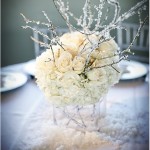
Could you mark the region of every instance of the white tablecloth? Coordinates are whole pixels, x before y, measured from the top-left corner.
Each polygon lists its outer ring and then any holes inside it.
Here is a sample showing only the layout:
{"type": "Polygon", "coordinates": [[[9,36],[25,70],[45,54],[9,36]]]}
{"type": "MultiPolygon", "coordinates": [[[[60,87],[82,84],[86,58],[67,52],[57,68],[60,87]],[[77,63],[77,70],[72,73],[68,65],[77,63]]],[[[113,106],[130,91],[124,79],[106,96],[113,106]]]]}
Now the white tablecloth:
{"type": "MultiPolygon", "coordinates": [[[[26,143],[31,140],[29,134],[32,133],[32,128],[30,128],[32,122],[33,127],[40,127],[40,123],[35,125],[37,114],[41,117],[44,115],[48,115],[44,110],[49,107],[47,103],[44,99],[43,93],[40,91],[35,82],[35,80],[29,77],[28,82],[23,86],[17,89],[3,93],[2,92],[1,99],[2,97],[1,104],[1,122],[2,120],[1,126],[2,150],[6,150],[13,149],[15,150],[20,149],[24,150],[27,149],[38,149],[33,147],[32,143],[26,143]],[[28,135],[27,137],[23,137],[23,135],[28,135]],[[43,112],[43,115],[39,115],[42,114],[43,112]]],[[[135,117],[135,123],[137,118],[139,117],[143,119],[143,123],[141,127],[145,126],[145,130],[147,130],[147,134],[145,133],[147,137],[143,137],[144,141],[136,143],[133,139],[133,143],[127,141],[125,146],[123,144],[121,150],[126,149],[131,150],[135,149],[142,150],[148,150],[148,117],[144,115],[148,115],[149,107],[148,83],[141,79],[137,79],[130,81],[123,81],[111,88],[108,94],[107,99],[107,110],[113,107],[113,104],[115,104],[115,108],[119,103],[118,107],[120,107],[120,103],[127,111],[129,109],[128,115],[134,111],[135,117]]],[[[1,69],[4,70],[11,70],[20,71],[24,72],[23,68],[24,64],[13,65],[1,69]]],[[[110,146],[104,144],[100,149],[116,149],[112,145],[110,146]]],[[[45,130],[36,128],[35,130],[40,134],[34,134],[38,136],[41,134],[37,131],[39,130],[45,132],[45,130]]],[[[43,126],[48,125],[41,122],[41,126],[44,128],[43,126]]],[[[44,117],[45,120],[48,120],[48,117],[44,117]]],[[[118,109],[118,114],[122,112],[118,109]]]]}

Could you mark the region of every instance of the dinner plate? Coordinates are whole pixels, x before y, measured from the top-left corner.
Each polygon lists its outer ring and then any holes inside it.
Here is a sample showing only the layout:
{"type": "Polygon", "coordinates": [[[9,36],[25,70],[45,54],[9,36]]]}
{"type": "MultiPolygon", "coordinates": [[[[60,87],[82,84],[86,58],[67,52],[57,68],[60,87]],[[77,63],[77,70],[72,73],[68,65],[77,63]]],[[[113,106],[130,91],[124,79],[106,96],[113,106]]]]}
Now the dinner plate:
{"type": "Polygon", "coordinates": [[[24,85],[27,81],[27,76],[25,74],[18,72],[3,72],[2,70],[1,75],[1,83],[0,92],[4,92],[15,89],[24,85]]]}
{"type": "Polygon", "coordinates": [[[147,71],[147,69],[145,65],[139,62],[135,61],[121,61],[119,64],[123,71],[121,77],[120,81],[121,80],[127,80],[139,78],[145,75],[146,75],[147,71]]]}
{"type": "Polygon", "coordinates": [[[24,68],[25,72],[29,74],[30,75],[34,76],[35,74],[35,59],[28,61],[25,66],[24,68]]]}

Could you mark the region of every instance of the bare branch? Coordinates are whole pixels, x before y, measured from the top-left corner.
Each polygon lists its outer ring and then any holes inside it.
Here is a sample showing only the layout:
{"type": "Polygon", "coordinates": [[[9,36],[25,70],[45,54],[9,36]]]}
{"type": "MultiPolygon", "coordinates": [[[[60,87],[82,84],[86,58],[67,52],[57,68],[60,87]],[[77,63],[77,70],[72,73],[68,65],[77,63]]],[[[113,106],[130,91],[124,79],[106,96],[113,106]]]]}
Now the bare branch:
{"type": "Polygon", "coordinates": [[[118,19],[120,11],[120,6],[117,0],[106,0],[108,3],[115,6],[115,10],[114,17],[112,21],[112,23],[116,22],[117,18],[118,19]]]}
{"type": "Polygon", "coordinates": [[[41,48],[42,47],[50,48],[49,44],[47,44],[34,38],[31,36],[31,39],[35,42],[39,44],[40,44],[41,48]]]}
{"type": "Polygon", "coordinates": [[[48,36],[35,28],[27,25],[26,26],[22,26],[23,29],[25,29],[29,28],[35,32],[39,34],[49,40],[51,40],[48,36]]]}
{"type": "Polygon", "coordinates": [[[142,29],[142,28],[146,22],[148,18],[148,16],[146,16],[143,22],[141,20],[140,25],[136,34],[131,43],[128,47],[127,49],[131,49],[131,48],[133,45],[138,36],[139,36],[142,29]]]}

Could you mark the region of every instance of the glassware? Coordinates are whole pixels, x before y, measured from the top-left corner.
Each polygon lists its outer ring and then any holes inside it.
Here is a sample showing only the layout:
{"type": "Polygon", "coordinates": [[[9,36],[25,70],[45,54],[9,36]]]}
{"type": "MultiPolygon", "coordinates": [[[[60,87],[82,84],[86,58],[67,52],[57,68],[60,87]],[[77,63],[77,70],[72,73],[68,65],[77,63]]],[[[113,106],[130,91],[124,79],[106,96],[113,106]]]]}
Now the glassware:
{"type": "Polygon", "coordinates": [[[86,131],[99,131],[99,122],[104,116],[105,118],[106,112],[106,97],[107,97],[106,95],[100,99],[97,103],[93,104],[86,105],[82,106],[78,105],[71,105],[63,107],[58,107],[54,106],[53,109],[53,119],[55,124],[59,126],[64,126],[69,128],[73,128],[77,130],[86,131]]]}

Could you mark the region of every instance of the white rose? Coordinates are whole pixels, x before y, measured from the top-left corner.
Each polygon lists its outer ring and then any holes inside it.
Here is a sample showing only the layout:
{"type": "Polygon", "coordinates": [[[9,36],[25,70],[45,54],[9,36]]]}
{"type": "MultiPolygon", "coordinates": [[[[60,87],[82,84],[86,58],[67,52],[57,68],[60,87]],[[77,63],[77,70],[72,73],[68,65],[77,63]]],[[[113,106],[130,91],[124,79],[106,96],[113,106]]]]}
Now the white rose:
{"type": "Polygon", "coordinates": [[[74,44],[76,43],[67,43],[63,45],[63,48],[67,51],[74,57],[78,54],[78,47],[74,44]]]}
{"type": "Polygon", "coordinates": [[[62,79],[60,79],[60,82],[61,86],[66,88],[67,86],[69,89],[70,86],[75,85],[79,87],[80,87],[80,83],[81,79],[79,75],[72,71],[64,73],[64,77],[63,75],[62,79]]]}
{"type": "Polygon", "coordinates": [[[98,81],[99,80],[103,82],[106,82],[107,81],[106,78],[107,80],[106,75],[106,71],[102,68],[98,68],[100,69],[93,69],[87,72],[87,75],[88,79],[93,81],[94,80],[98,81]]]}
{"type": "Polygon", "coordinates": [[[68,33],[64,34],[61,38],[60,36],[60,42],[61,40],[62,44],[66,45],[70,43],[74,43],[77,47],[79,47],[85,39],[85,35],[79,32],[71,32],[73,33],[68,33]]]}
{"type": "Polygon", "coordinates": [[[118,72],[121,72],[120,69],[117,64],[116,64],[112,66],[114,67],[113,69],[111,66],[105,67],[106,69],[107,74],[108,78],[109,85],[113,85],[117,83],[118,83],[119,79],[121,75],[122,74],[118,72]]]}
{"type": "Polygon", "coordinates": [[[96,67],[100,67],[98,68],[102,67],[102,69],[104,69],[106,68],[102,66],[104,66],[112,64],[113,60],[111,58],[108,58],[104,59],[97,59],[92,63],[91,68],[96,67]]]}
{"type": "Polygon", "coordinates": [[[80,56],[75,56],[75,58],[73,60],[73,70],[78,74],[79,74],[84,70],[85,64],[86,59],[80,56]]]}
{"type": "Polygon", "coordinates": [[[101,53],[98,48],[96,49],[91,53],[91,57],[93,57],[95,59],[101,59],[102,58],[101,53]]]}
{"type": "Polygon", "coordinates": [[[58,59],[57,58],[55,63],[57,67],[60,72],[66,72],[70,70],[72,70],[72,56],[69,52],[65,51],[63,51],[58,59]]]}
{"type": "Polygon", "coordinates": [[[110,51],[115,52],[118,48],[118,47],[114,40],[112,38],[111,40],[103,42],[100,44],[99,49],[100,51],[104,51],[109,52],[110,51]]]}
{"type": "Polygon", "coordinates": [[[111,40],[101,43],[98,49],[99,49],[100,53],[99,53],[101,58],[104,57],[113,56],[118,49],[118,46],[112,38],[111,40]]]}
{"type": "Polygon", "coordinates": [[[76,43],[75,44],[79,46],[83,43],[86,38],[87,37],[83,34],[79,32],[74,32],[72,35],[72,41],[76,43]]]}
{"type": "MultiPolygon", "coordinates": [[[[99,40],[100,37],[97,36],[93,34],[89,36],[89,40],[94,44],[98,44],[99,40]]],[[[88,40],[88,42],[89,42],[89,41],[88,40]]]]}
{"type": "MultiPolygon", "coordinates": [[[[57,59],[63,51],[64,51],[62,47],[58,45],[54,45],[53,44],[52,49],[47,49],[46,52],[47,57],[50,58],[48,59],[54,61],[54,59],[57,59]]],[[[44,54],[45,55],[44,53],[45,53],[45,52],[44,52],[43,52],[40,57],[44,54]]]]}
{"type": "Polygon", "coordinates": [[[36,72],[35,75],[38,75],[39,73],[42,74],[49,74],[55,71],[56,69],[55,62],[54,64],[54,59],[57,59],[59,57],[63,50],[62,49],[60,46],[52,46],[52,50],[50,49],[48,49],[44,52],[38,57],[36,58],[35,71],[36,72]],[[53,56],[54,53],[54,58],[53,56]],[[53,53],[52,51],[53,49],[53,53]]]}
{"type": "Polygon", "coordinates": [[[63,48],[57,45],[53,45],[52,47],[52,51],[50,48],[51,52],[52,57],[54,52],[54,57],[55,59],[59,58],[61,54],[64,50],[63,48]],[[53,49],[53,54],[52,52],[53,49]]]}
{"type": "MultiPolygon", "coordinates": [[[[35,65],[35,78],[39,81],[41,81],[41,83],[45,81],[49,75],[53,74],[56,69],[57,69],[55,65],[54,60],[53,62],[50,58],[50,52],[48,49],[47,51],[42,53],[39,57],[37,57],[35,65]]],[[[43,84],[42,85],[43,87],[43,84]]]]}
{"type": "Polygon", "coordinates": [[[84,50],[84,48],[87,49],[86,51],[88,51],[88,49],[90,49],[94,43],[94,45],[97,45],[99,40],[97,36],[93,34],[89,36],[88,35],[88,39],[85,37],[86,40],[84,40],[82,46],[80,46],[80,48],[81,52],[83,48],[84,50]],[[92,42],[92,45],[91,44],[92,42]]]}
{"type": "Polygon", "coordinates": [[[111,40],[107,41],[101,43],[98,48],[93,51],[91,56],[94,58],[99,59],[101,59],[105,57],[112,57],[118,49],[118,45],[116,43],[112,38],[111,40]]]}

